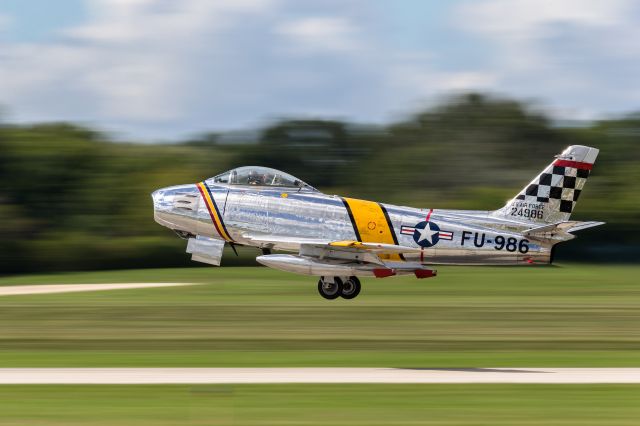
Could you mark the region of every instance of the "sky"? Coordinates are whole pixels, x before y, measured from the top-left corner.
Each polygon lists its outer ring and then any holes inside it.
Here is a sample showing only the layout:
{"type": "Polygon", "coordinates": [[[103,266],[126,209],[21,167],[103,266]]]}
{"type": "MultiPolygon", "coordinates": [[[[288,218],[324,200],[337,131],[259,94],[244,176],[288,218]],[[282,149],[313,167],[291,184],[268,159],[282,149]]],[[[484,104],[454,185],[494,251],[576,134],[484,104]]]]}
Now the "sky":
{"type": "Polygon", "coordinates": [[[640,110],[640,2],[629,0],[229,0],[0,0],[0,120],[18,123],[72,121],[106,130],[117,138],[146,141],[175,140],[207,132],[251,128],[282,117],[341,119],[378,125],[401,119],[451,94],[472,91],[485,91],[537,103],[557,119],[590,120],[640,110]]]}

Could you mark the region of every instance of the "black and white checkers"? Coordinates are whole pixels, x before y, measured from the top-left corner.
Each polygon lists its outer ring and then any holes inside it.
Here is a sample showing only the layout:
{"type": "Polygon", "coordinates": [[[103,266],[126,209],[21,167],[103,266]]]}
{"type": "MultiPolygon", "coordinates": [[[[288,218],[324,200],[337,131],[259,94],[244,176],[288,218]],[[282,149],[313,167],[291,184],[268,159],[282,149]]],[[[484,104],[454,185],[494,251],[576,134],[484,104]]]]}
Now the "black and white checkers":
{"type": "Polygon", "coordinates": [[[515,199],[526,202],[537,203],[548,203],[551,209],[565,213],[571,213],[590,173],[591,164],[562,160],[557,160],[541,173],[536,180],[527,186],[515,199]]]}

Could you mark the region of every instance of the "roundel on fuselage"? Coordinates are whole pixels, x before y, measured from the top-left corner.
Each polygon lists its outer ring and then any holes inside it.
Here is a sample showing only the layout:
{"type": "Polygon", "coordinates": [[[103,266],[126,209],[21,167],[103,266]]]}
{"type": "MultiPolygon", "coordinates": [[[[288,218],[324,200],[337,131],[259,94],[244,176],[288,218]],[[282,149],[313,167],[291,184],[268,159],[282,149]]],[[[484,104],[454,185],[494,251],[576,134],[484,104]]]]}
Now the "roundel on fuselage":
{"type": "Polygon", "coordinates": [[[436,223],[424,221],[416,224],[413,236],[414,241],[420,246],[425,248],[434,246],[438,243],[439,239],[439,235],[440,229],[436,223]]]}

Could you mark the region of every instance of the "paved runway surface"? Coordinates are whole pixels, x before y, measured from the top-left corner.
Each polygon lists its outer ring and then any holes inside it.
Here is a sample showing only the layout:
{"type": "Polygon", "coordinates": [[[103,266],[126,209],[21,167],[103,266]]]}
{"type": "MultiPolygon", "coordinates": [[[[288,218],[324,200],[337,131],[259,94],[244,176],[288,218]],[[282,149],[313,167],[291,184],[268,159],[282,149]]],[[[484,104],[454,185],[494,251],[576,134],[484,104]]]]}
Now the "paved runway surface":
{"type": "Polygon", "coordinates": [[[28,285],[0,286],[0,296],[42,294],[76,292],[112,290],[159,287],[163,287],[195,285],[191,283],[115,283],[113,284],[109,283],[107,284],[68,284],[46,285],[28,285]]]}
{"type": "Polygon", "coordinates": [[[640,383],[640,368],[501,368],[435,369],[369,368],[0,368],[0,384],[240,384],[279,383],[474,383],[573,384],[618,383],[640,383]]]}

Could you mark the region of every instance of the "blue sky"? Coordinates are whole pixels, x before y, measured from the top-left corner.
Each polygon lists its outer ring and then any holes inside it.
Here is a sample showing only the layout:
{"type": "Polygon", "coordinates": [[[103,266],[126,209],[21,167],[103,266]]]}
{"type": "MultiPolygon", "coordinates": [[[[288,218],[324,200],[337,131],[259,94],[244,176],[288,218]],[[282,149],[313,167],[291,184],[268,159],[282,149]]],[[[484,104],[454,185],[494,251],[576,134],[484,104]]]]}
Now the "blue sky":
{"type": "Polygon", "coordinates": [[[1,0],[0,5],[0,13],[9,19],[3,34],[3,41],[18,43],[23,42],[45,42],[55,37],[58,31],[70,26],[77,25],[87,18],[83,0],[57,0],[53,1],[41,0],[1,0]]]}
{"type": "Polygon", "coordinates": [[[633,0],[460,0],[456,1],[400,0],[241,0],[227,1],[205,0],[1,0],[0,5],[0,107],[5,121],[26,122],[69,120],[96,126],[121,138],[152,141],[178,139],[203,132],[254,127],[280,117],[316,117],[346,119],[366,123],[385,123],[405,116],[451,93],[481,90],[533,101],[559,119],[591,119],[640,110],[640,89],[637,84],[640,67],[640,6],[633,0]]]}

